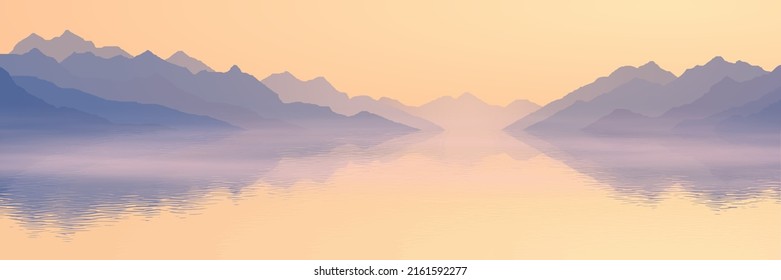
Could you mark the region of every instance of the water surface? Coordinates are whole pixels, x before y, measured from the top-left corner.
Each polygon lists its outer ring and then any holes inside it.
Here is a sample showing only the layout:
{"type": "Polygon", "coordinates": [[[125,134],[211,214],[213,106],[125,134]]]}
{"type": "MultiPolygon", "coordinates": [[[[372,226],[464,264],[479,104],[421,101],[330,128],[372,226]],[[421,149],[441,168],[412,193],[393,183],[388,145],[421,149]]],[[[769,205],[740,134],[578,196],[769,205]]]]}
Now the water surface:
{"type": "Polygon", "coordinates": [[[421,134],[376,139],[286,139],[267,135],[245,134],[203,139],[108,139],[72,143],[4,144],[0,172],[0,259],[470,259],[781,259],[781,149],[778,145],[740,144],[723,140],[559,138],[512,137],[500,132],[421,134]]]}

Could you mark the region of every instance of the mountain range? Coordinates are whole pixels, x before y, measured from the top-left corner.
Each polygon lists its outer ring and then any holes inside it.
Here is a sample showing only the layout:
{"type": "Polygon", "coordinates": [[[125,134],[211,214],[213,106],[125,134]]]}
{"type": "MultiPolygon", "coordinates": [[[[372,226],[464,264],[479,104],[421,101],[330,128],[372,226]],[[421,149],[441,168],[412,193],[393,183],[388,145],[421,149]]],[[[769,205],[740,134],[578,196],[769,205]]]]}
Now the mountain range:
{"type": "Polygon", "coordinates": [[[541,135],[579,133],[635,137],[677,135],[711,136],[717,134],[776,133],[779,129],[779,103],[781,99],[781,66],[770,72],[743,61],[729,62],[718,56],[677,76],[651,61],[641,66],[624,66],[542,107],[527,100],[519,99],[506,106],[490,105],[469,92],[456,97],[445,96],[419,106],[409,106],[389,97],[375,98],[364,95],[351,95],[339,90],[323,76],[303,81],[289,72],[273,74],[261,80],[243,71],[236,64],[225,72],[214,71],[210,66],[182,51],[176,52],[165,60],[149,50],[134,57],[118,47],[100,47],[67,30],[62,35],[46,40],[33,33],[18,43],[10,54],[0,54],[0,66],[3,70],[4,101],[3,129],[32,127],[60,130],[75,127],[109,130],[135,129],[214,130],[277,130],[362,135],[411,133],[417,131],[465,131],[504,130],[512,133],[529,132],[541,135]]]}
{"type": "MultiPolygon", "coordinates": [[[[58,87],[75,89],[108,100],[160,105],[183,113],[203,116],[246,129],[301,129],[339,133],[407,133],[417,130],[361,110],[349,116],[334,113],[330,108],[306,103],[283,103],[276,94],[253,76],[243,72],[237,65],[226,72],[214,72],[204,64],[182,52],[175,53],[167,60],[162,59],[150,51],[146,51],[132,58],[120,55],[109,58],[99,56],[90,51],[82,52],[84,45],[95,46],[91,43],[67,31],[61,36],[45,42],[51,53],[60,54],[71,53],[59,62],[36,47],[23,54],[0,55],[0,67],[5,67],[13,76],[28,76],[51,82],[58,87]]],[[[19,45],[30,45],[31,40],[24,39],[19,45]]],[[[17,45],[18,52],[24,48],[17,45]]]]}
{"type": "Polygon", "coordinates": [[[448,96],[441,97],[418,107],[410,108],[411,113],[421,117],[427,119],[448,130],[470,131],[493,130],[499,130],[516,120],[540,108],[540,106],[527,100],[517,100],[505,107],[487,104],[471,93],[464,93],[456,98],[448,96]]]}
{"type": "Polygon", "coordinates": [[[608,76],[598,78],[593,82],[587,85],[583,86],[559,99],[552,101],[536,111],[508,126],[506,130],[523,130],[533,125],[550,117],[556,113],[569,107],[579,101],[589,101],[602,94],[611,91],[628,82],[635,79],[640,79],[659,84],[665,84],[675,79],[677,77],[670,72],[662,69],[653,61],[639,67],[628,66],[624,66],[617,69],[608,76]]]}
{"type": "Polygon", "coordinates": [[[487,104],[472,94],[466,93],[457,98],[449,97],[443,97],[420,106],[409,106],[391,98],[385,97],[377,99],[367,96],[350,96],[346,93],[338,90],[322,76],[306,81],[299,79],[289,72],[282,73],[273,74],[261,81],[278,94],[282,102],[301,102],[330,107],[335,112],[347,115],[355,114],[359,110],[364,110],[402,124],[422,130],[430,131],[445,130],[499,130],[515,120],[539,108],[539,106],[527,100],[517,100],[505,107],[487,104]]]}
{"type": "Polygon", "coordinates": [[[113,123],[143,125],[157,125],[177,129],[206,129],[210,130],[221,129],[238,129],[225,122],[208,117],[184,113],[170,108],[155,104],[145,104],[134,102],[113,101],[101,98],[75,89],[66,89],[58,87],[50,82],[33,77],[13,77],[14,82],[29,93],[47,103],[57,107],[65,107],[74,109],[103,118],[113,123]]]}
{"type": "Polygon", "coordinates": [[[110,122],[97,116],[89,114],[70,108],[54,106],[30,94],[16,84],[8,72],[0,67],[0,134],[5,138],[20,134],[57,132],[55,133],[90,132],[107,130],[111,126],[110,122]]]}
{"type": "Polygon", "coordinates": [[[24,54],[36,48],[48,56],[60,61],[75,53],[92,53],[99,57],[110,58],[117,56],[127,57],[128,58],[132,56],[120,48],[115,46],[98,47],[91,41],[87,41],[66,29],[60,36],[47,40],[34,33],[16,44],[10,54],[24,54]]]}
{"type": "Polygon", "coordinates": [[[765,73],[761,68],[741,62],[735,63],[729,63],[720,57],[716,57],[706,64],[692,68],[686,71],[679,77],[666,84],[661,84],[638,78],[632,80],[611,91],[602,94],[588,101],[582,101],[560,111],[548,118],[529,127],[528,130],[539,131],[579,131],[615,110],[623,109],[648,116],[657,116],[673,108],[695,100],[705,94],[712,85],[727,77],[742,81],[757,77],[765,73]]]}
{"type": "Polygon", "coordinates": [[[648,76],[628,75],[618,79],[613,75],[621,70],[632,69],[623,67],[606,78],[600,78],[604,84],[611,79],[617,86],[611,89],[602,88],[603,92],[584,97],[584,94],[574,95],[586,88],[593,88],[600,80],[547,105],[536,112],[504,129],[514,134],[523,131],[542,135],[584,133],[604,135],[641,137],[671,135],[691,135],[708,136],[719,131],[775,133],[774,126],[768,124],[781,122],[771,119],[776,109],[770,105],[779,100],[773,91],[781,88],[781,74],[778,68],[771,73],[742,61],[729,62],[721,57],[715,57],[707,63],[688,69],[679,78],[651,63],[637,68],[649,68],[658,74],[648,76]],[[665,77],[661,80],[655,80],[648,77],[665,77]],[[564,107],[557,104],[572,103],[564,107]]]}
{"type": "MultiPolygon", "coordinates": [[[[267,127],[268,120],[262,118],[256,113],[244,108],[222,104],[208,102],[176,87],[170,82],[159,76],[153,76],[123,80],[88,77],[80,77],[69,72],[64,65],[45,55],[36,48],[23,55],[0,55],[0,65],[16,76],[25,76],[36,77],[51,82],[60,87],[77,89],[108,100],[134,102],[160,105],[191,114],[209,116],[232,124],[240,127],[250,129],[267,127]]],[[[101,59],[89,53],[73,55],[79,57],[91,57],[95,59],[101,59]]],[[[130,59],[117,57],[113,60],[128,60],[130,59]]]]}
{"type": "Polygon", "coordinates": [[[300,102],[330,107],[335,112],[346,115],[353,115],[362,110],[381,116],[389,120],[422,130],[434,131],[443,129],[428,120],[413,115],[407,112],[408,107],[393,99],[385,98],[379,100],[366,96],[360,96],[350,97],[345,93],[338,90],[322,76],[308,81],[302,81],[289,72],[273,74],[262,80],[264,84],[278,94],[280,99],[286,103],[300,102]]]}
{"type": "Polygon", "coordinates": [[[183,67],[189,70],[191,73],[196,74],[202,71],[215,72],[215,71],[203,62],[188,55],[182,51],[178,51],[165,60],[175,65],[183,67]]]}
{"type": "Polygon", "coordinates": [[[703,95],[692,102],[675,107],[656,117],[650,117],[638,114],[633,118],[620,118],[612,114],[591,125],[588,130],[601,134],[623,135],[644,134],[661,134],[672,132],[679,134],[699,134],[712,132],[718,123],[734,116],[743,116],[759,112],[768,105],[779,100],[780,96],[772,91],[781,89],[781,69],[777,69],[772,72],[743,82],[739,82],[729,76],[716,83],[703,95]],[[754,104],[746,108],[748,103],[754,104]],[[629,129],[630,125],[635,129],[629,129]],[[752,102],[757,100],[761,102],[752,102]]]}

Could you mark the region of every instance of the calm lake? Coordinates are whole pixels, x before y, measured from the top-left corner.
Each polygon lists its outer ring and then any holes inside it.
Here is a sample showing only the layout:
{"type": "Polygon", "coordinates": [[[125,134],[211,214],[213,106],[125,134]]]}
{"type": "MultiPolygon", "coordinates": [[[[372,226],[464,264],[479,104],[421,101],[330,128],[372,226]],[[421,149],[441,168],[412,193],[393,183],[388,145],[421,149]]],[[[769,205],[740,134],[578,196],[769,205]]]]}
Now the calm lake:
{"type": "Polygon", "coordinates": [[[331,139],[327,141],[271,135],[242,134],[211,138],[108,138],[90,141],[70,140],[53,143],[5,143],[0,149],[0,258],[5,259],[781,259],[781,147],[777,144],[738,144],[727,140],[558,138],[548,139],[527,135],[513,137],[502,132],[442,133],[421,133],[381,139],[331,139]]]}

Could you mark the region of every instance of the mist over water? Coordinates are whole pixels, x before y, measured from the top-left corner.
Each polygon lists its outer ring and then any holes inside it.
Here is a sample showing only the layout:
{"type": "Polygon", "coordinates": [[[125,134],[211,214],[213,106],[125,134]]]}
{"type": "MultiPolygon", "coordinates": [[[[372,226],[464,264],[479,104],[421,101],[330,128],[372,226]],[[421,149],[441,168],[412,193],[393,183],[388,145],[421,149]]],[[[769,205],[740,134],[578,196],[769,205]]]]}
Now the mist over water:
{"type": "MultiPolygon", "coordinates": [[[[333,56],[326,53],[299,56],[289,43],[274,53],[272,36],[244,36],[262,41],[241,45],[282,58],[274,69],[292,70],[263,77],[252,64],[259,56],[224,55],[240,46],[223,40],[212,46],[172,39],[168,48],[141,40],[131,48],[142,52],[134,56],[119,46],[98,46],[131,35],[119,28],[109,37],[83,38],[69,30],[47,40],[33,32],[0,57],[0,259],[612,259],[781,259],[781,66],[767,68],[771,62],[734,60],[754,51],[734,49],[720,56],[722,43],[676,57],[654,52],[640,54],[675,69],[679,76],[651,60],[634,66],[603,43],[594,45],[606,55],[589,56],[591,64],[532,59],[548,66],[520,69],[515,55],[471,48],[474,52],[427,54],[428,40],[392,39],[416,43],[405,53],[424,55],[424,61],[398,61],[406,74],[412,65],[458,67],[443,80],[434,68],[429,75],[395,76],[366,55],[333,56]],[[569,75],[579,68],[594,75],[588,84],[571,84],[586,79],[569,75]],[[401,101],[427,96],[433,100],[414,106],[401,101]],[[223,72],[209,65],[215,58],[232,67],[223,72]],[[386,88],[366,93],[354,86],[361,84],[386,88]],[[350,66],[355,58],[374,64],[370,68],[350,66]],[[545,104],[536,104],[542,93],[548,101],[558,92],[562,96],[545,104]],[[166,59],[158,55],[167,50],[180,50],[166,59]],[[533,90],[512,90],[541,81],[533,90]],[[317,69],[318,60],[338,63],[317,69]],[[511,84],[502,85],[502,73],[509,74],[511,84]],[[212,56],[192,48],[208,46],[212,56]],[[481,98],[504,99],[501,106],[481,98]],[[691,60],[717,55],[696,64],[691,60]],[[480,63],[461,63],[466,57],[480,63]]],[[[484,40],[466,40],[459,27],[459,42],[495,47],[484,40]]],[[[36,13],[46,33],[57,27],[36,13]]],[[[545,54],[515,47],[512,51],[544,58],[545,54]]],[[[366,42],[366,32],[347,32],[366,42]]],[[[310,29],[305,32],[283,32],[305,38],[310,29]]],[[[560,58],[562,49],[555,47],[549,51],[560,58]]],[[[531,45],[548,46],[544,39],[531,45]]]]}
{"type": "Polygon", "coordinates": [[[402,136],[322,138],[250,132],[201,137],[168,134],[84,139],[53,139],[3,144],[0,165],[0,220],[5,238],[3,246],[47,246],[32,256],[17,250],[4,250],[4,258],[465,258],[716,258],[720,255],[705,256],[713,250],[665,251],[636,244],[639,240],[617,240],[613,235],[651,238],[659,246],[680,246],[681,238],[653,233],[683,231],[699,245],[727,251],[726,240],[752,240],[758,243],[738,258],[781,258],[781,149],[776,143],[744,144],[712,139],[649,139],[581,137],[543,137],[486,131],[467,133],[447,132],[407,134],[402,136]],[[128,252],[114,248],[122,239],[112,239],[112,227],[123,232],[170,230],[166,235],[143,235],[140,246],[148,250],[128,252]],[[244,244],[248,250],[202,242],[215,234],[235,235],[231,244],[244,244]],[[166,250],[170,237],[188,235],[189,253],[166,250]],[[459,250],[441,249],[444,241],[478,243],[459,250]],[[288,234],[290,240],[277,240],[287,247],[274,247],[265,239],[288,234]],[[370,252],[360,248],[379,240],[386,243],[370,252]],[[752,230],[740,219],[749,219],[760,231],[752,230]],[[345,219],[334,226],[320,221],[345,219]],[[165,229],[171,218],[181,225],[165,229]],[[337,252],[328,246],[344,246],[337,252]],[[600,251],[590,246],[609,246],[600,251]]]}
{"type": "Polygon", "coordinates": [[[274,187],[290,187],[303,178],[323,180],[347,157],[356,152],[379,143],[387,138],[330,139],[326,141],[307,135],[295,138],[279,133],[246,132],[230,135],[213,135],[208,137],[167,133],[160,135],[137,135],[133,137],[76,138],[38,140],[32,143],[3,143],[4,160],[0,164],[0,197],[4,211],[33,230],[48,227],[55,227],[65,234],[87,229],[91,223],[118,217],[125,213],[147,215],[153,215],[163,207],[172,207],[179,212],[195,207],[190,201],[200,199],[217,190],[225,190],[240,196],[241,190],[262,178],[274,187]],[[305,164],[298,169],[283,175],[278,171],[272,172],[284,158],[297,158],[304,162],[337,149],[346,153],[341,161],[334,155],[322,164],[305,164]]]}
{"type": "Polygon", "coordinates": [[[613,189],[618,198],[653,203],[663,199],[664,194],[678,188],[702,204],[712,207],[716,210],[722,210],[742,205],[764,195],[778,200],[781,180],[781,149],[777,139],[765,139],[762,144],[730,141],[717,138],[680,138],[676,137],[642,138],[574,137],[547,137],[539,138],[529,135],[518,136],[551,157],[613,189]]]}

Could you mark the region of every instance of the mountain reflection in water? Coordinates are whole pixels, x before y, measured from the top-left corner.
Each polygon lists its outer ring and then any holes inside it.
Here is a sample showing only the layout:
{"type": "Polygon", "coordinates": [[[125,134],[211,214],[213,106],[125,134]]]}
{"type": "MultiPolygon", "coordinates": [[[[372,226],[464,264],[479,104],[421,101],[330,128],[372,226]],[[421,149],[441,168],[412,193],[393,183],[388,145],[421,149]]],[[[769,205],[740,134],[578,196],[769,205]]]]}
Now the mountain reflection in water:
{"type": "Polygon", "coordinates": [[[780,258],[781,208],[781,149],[776,145],[747,145],[718,140],[664,139],[550,138],[489,132],[464,134],[442,132],[375,138],[310,139],[248,133],[211,138],[177,140],[112,138],[82,142],[3,144],[4,159],[0,165],[0,222],[8,236],[2,258],[407,258],[521,258],[544,259],[599,258],[717,258],[726,256],[685,246],[705,246],[723,252],[726,240],[759,242],[734,258],[780,258]],[[131,235],[138,249],[119,245],[116,231],[140,233],[166,231],[168,235],[131,235]],[[45,246],[49,251],[32,255],[13,250],[13,246],[45,246]],[[457,250],[446,246],[447,241],[468,244],[457,250]],[[188,250],[163,250],[169,246],[182,246],[188,250]]]}

